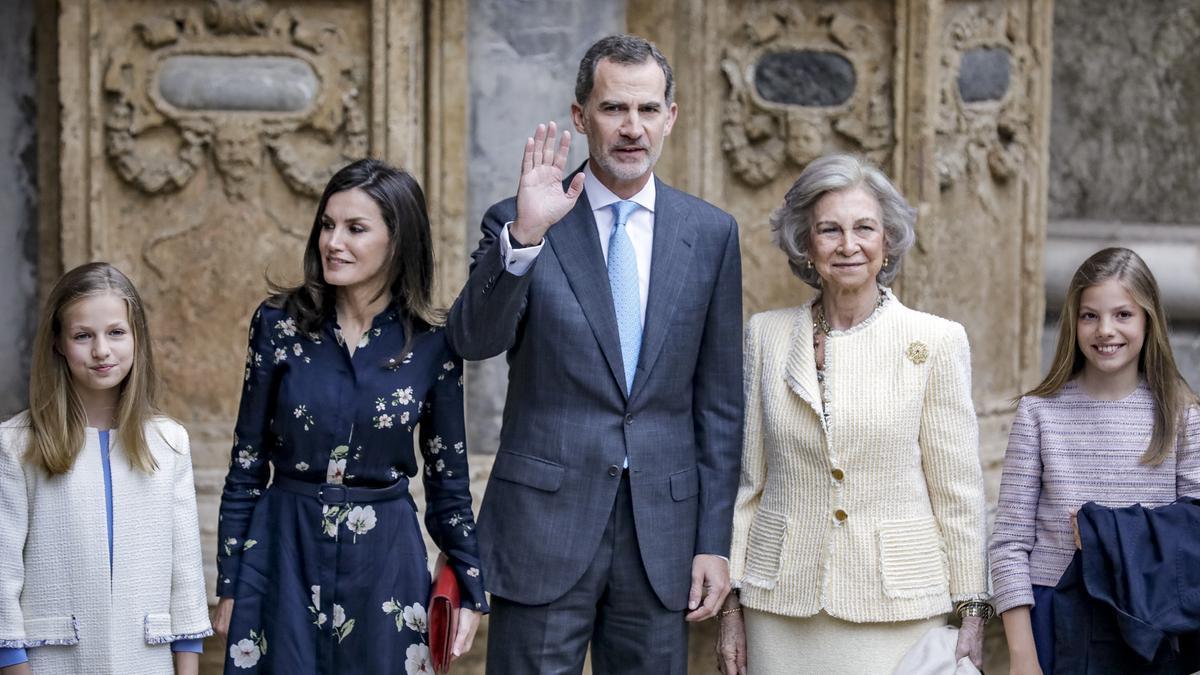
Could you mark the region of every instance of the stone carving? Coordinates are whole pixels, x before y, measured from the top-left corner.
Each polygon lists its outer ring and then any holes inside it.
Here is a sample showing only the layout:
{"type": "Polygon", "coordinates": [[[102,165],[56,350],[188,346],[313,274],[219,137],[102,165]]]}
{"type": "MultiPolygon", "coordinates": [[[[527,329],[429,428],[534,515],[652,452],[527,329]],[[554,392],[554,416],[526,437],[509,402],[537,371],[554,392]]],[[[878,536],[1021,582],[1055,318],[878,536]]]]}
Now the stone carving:
{"type": "Polygon", "coordinates": [[[941,60],[944,71],[952,76],[942,78],[940,113],[937,126],[937,165],[939,184],[944,191],[966,176],[1002,183],[1014,177],[1025,162],[1031,142],[1031,125],[1029,84],[1035,67],[1029,47],[1019,39],[1024,33],[1023,18],[1019,12],[996,5],[961,7],[948,21],[941,60]],[[993,59],[999,53],[1008,55],[1006,90],[980,100],[964,95],[959,76],[964,59],[988,53],[993,59]]]}
{"type": "Polygon", "coordinates": [[[894,143],[890,77],[887,69],[891,58],[890,26],[872,25],[869,13],[855,11],[855,7],[802,9],[792,2],[752,4],[744,21],[728,35],[720,66],[729,86],[722,117],[722,147],[734,175],[753,187],[762,186],[774,179],[789,162],[801,167],[823,153],[838,150],[861,152],[881,165],[888,160],[894,143]],[[819,92],[809,96],[810,100],[843,100],[835,105],[803,106],[766,100],[755,83],[756,67],[765,61],[778,61],[780,53],[798,54],[817,52],[850,64],[854,71],[848,75],[853,90],[847,98],[844,91],[819,92]]]}
{"type": "Polygon", "coordinates": [[[343,32],[331,23],[306,20],[298,9],[273,11],[262,0],[210,0],[207,7],[170,9],[140,19],[129,28],[127,37],[108,54],[103,83],[106,152],[118,175],[129,184],[150,195],[181,190],[204,164],[210,152],[226,194],[233,200],[254,195],[265,151],[287,184],[300,194],[317,198],[330,174],[349,159],[368,154],[366,113],[360,92],[365,88],[366,62],[345,45],[343,32]],[[236,69],[239,62],[247,67],[242,75],[267,84],[250,86],[227,71],[215,76],[214,64],[236,69]],[[160,88],[165,87],[173,101],[187,101],[187,107],[172,105],[160,88]],[[187,87],[217,88],[221,91],[187,91],[187,87]]]}
{"type": "Polygon", "coordinates": [[[205,23],[214,34],[221,35],[231,34],[250,35],[261,34],[266,28],[270,17],[269,8],[260,0],[211,0],[204,13],[205,23]]]}

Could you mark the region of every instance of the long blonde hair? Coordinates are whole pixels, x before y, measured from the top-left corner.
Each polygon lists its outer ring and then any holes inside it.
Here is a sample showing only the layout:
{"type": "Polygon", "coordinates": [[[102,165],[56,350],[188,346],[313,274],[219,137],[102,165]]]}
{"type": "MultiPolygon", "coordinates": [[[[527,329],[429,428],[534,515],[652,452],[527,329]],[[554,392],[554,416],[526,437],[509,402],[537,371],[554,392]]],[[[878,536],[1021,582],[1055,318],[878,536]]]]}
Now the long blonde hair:
{"type": "Polygon", "coordinates": [[[148,446],[145,430],[148,422],[158,414],[155,402],[157,384],[148,329],[143,304],[131,281],[112,265],[100,261],[77,266],[62,276],[51,291],[41,314],[35,338],[30,380],[30,441],[24,459],[54,475],[69,472],[85,442],[86,416],[81,399],[75,390],[67,362],[56,346],[61,335],[63,314],[70,306],[84,298],[111,293],[125,302],[134,345],[134,357],[128,373],[121,383],[116,418],[117,436],[132,466],[150,474],[158,468],[148,446]]]}
{"type": "Polygon", "coordinates": [[[1091,256],[1077,269],[1068,286],[1066,301],[1061,314],[1056,349],[1052,364],[1044,380],[1026,395],[1044,397],[1053,395],[1083,368],[1087,360],[1078,348],[1077,325],[1082,293],[1088,288],[1111,280],[1118,280],[1146,314],[1146,335],[1138,360],[1138,370],[1145,378],[1154,400],[1154,422],[1150,442],[1140,461],[1146,465],[1157,465],[1170,455],[1185,427],[1188,408],[1197,404],[1197,396],[1179,373],[1168,339],[1167,321],[1155,278],[1143,260],[1134,252],[1125,248],[1114,247],[1101,250],[1091,256]]]}

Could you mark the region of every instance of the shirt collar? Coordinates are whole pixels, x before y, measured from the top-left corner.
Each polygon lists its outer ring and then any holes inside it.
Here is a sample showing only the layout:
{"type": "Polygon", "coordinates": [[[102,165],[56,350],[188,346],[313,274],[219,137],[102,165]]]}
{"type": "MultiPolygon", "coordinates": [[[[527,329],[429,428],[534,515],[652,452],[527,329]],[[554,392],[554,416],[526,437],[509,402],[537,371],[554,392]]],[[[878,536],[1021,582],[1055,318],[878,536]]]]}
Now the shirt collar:
{"type": "MultiPolygon", "coordinates": [[[[586,164],[583,171],[585,176],[584,189],[588,197],[588,201],[594,212],[609,208],[612,204],[622,199],[601,183],[592,171],[589,160],[586,164]]],[[[655,210],[656,186],[655,178],[652,173],[646,185],[638,192],[629,199],[653,214],[655,210]]]]}

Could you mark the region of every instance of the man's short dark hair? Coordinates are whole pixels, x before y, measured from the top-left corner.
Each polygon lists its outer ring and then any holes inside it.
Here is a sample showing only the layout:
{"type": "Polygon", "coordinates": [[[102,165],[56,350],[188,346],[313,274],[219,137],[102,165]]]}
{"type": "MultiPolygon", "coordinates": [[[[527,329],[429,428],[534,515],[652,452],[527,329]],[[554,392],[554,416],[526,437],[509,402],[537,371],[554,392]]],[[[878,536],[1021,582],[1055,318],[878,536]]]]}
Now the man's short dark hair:
{"type": "Polygon", "coordinates": [[[673,102],[674,92],[674,82],[672,69],[663,53],[651,42],[638,36],[622,34],[604,37],[592,45],[581,60],[577,78],[575,94],[577,102],[583,107],[593,90],[596,68],[601,60],[606,59],[618,64],[631,66],[642,64],[651,59],[659,65],[666,78],[665,99],[668,106],[673,102]]]}

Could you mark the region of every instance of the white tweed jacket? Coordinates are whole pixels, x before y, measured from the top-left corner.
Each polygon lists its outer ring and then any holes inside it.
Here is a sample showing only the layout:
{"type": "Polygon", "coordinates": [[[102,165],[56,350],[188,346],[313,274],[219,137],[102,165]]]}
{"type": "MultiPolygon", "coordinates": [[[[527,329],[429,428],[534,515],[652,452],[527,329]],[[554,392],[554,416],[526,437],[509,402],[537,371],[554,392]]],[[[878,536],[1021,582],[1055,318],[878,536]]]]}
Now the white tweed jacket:
{"type": "Polygon", "coordinates": [[[113,569],[110,578],[102,464],[98,432],[88,428],[84,447],[70,472],[52,477],[22,461],[28,442],[28,414],[22,413],[0,425],[0,589],[0,647],[27,647],[32,673],[145,674],[174,673],[170,641],[210,635],[189,444],[185,429],[163,416],[151,421],[146,436],[159,467],[152,475],[133,468],[125,458],[116,434],[112,434],[110,457],[113,497],[113,569]]]}
{"type": "Polygon", "coordinates": [[[856,622],[887,622],[925,618],[952,610],[952,601],[982,595],[987,591],[984,495],[976,419],[971,398],[969,345],[961,325],[907,308],[886,290],[887,302],[868,319],[848,331],[834,331],[825,343],[825,385],[819,386],[813,350],[812,306],[766,312],[752,317],[747,327],[745,369],[746,407],[743,464],[734,517],[731,572],[746,607],[783,615],[810,616],[822,610],[835,617],[856,622]]]}

